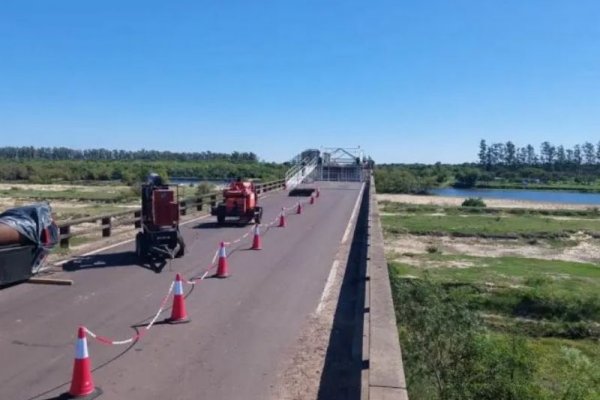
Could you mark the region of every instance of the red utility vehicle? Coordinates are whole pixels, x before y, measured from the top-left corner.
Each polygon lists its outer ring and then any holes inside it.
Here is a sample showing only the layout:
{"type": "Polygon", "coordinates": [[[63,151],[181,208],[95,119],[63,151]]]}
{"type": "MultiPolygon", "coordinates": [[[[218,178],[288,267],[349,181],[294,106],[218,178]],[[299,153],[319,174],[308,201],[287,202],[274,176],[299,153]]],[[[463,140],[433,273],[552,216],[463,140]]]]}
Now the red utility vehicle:
{"type": "Polygon", "coordinates": [[[224,224],[227,218],[234,218],[240,223],[248,223],[253,220],[257,223],[261,223],[263,208],[257,205],[258,197],[254,183],[250,182],[243,182],[240,178],[231,183],[230,186],[223,191],[223,202],[219,204],[211,209],[211,215],[216,216],[218,224],[224,224]]]}

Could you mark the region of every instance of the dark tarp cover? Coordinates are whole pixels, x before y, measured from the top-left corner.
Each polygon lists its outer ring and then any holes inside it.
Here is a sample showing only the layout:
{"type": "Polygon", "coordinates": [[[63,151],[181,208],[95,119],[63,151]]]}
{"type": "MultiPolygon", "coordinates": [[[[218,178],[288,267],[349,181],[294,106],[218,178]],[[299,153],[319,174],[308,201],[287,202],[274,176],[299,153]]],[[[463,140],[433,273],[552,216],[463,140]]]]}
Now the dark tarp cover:
{"type": "Polygon", "coordinates": [[[49,203],[37,203],[31,205],[10,209],[0,214],[0,223],[8,226],[17,231],[32,244],[36,245],[37,251],[34,263],[32,266],[32,272],[36,273],[42,265],[42,263],[51,248],[56,245],[59,239],[59,234],[58,229],[52,219],[52,211],[49,203]]]}

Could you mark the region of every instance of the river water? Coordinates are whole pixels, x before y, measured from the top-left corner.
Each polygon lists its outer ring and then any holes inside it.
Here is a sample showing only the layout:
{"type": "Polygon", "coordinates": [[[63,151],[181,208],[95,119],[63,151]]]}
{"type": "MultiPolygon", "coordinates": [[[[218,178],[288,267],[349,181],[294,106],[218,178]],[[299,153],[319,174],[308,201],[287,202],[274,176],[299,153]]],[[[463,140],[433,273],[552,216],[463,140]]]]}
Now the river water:
{"type": "Polygon", "coordinates": [[[532,190],[524,189],[520,190],[500,189],[467,189],[442,188],[429,190],[434,195],[466,198],[471,197],[480,197],[484,199],[498,199],[519,200],[541,202],[576,204],[600,204],[600,193],[586,193],[571,191],[560,191],[532,190]]]}

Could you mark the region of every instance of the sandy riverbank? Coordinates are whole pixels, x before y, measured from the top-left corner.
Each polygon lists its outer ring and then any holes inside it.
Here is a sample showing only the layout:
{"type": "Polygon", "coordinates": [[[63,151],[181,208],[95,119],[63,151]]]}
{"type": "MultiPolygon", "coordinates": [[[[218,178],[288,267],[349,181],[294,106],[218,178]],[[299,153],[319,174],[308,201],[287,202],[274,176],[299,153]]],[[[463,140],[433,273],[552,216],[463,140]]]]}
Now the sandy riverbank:
{"type": "MultiPolygon", "coordinates": [[[[390,201],[410,204],[448,206],[460,206],[464,199],[459,197],[436,196],[420,195],[398,194],[377,194],[378,201],[390,201]]],[[[598,207],[597,205],[572,204],[560,203],[538,202],[518,200],[492,199],[486,199],[484,200],[488,207],[499,208],[530,208],[550,210],[561,209],[581,209],[583,210],[598,207]]]]}

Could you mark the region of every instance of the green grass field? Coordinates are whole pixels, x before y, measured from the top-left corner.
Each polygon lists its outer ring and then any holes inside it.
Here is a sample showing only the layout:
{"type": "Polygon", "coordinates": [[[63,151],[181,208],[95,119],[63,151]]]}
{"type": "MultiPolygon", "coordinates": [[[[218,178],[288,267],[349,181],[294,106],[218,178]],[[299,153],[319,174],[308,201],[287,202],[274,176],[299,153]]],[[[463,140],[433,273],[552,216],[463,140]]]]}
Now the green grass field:
{"type": "Polygon", "coordinates": [[[476,188],[499,189],[518,189],[541,190],[561,190],[568,191],[591,192],[600,192],[600,185],[598,181],[588,184],[580,184],[573,182],[565,182],[545,183],[541,184],[531,183],[525,187],[521,182],[497,182],[487,181],[485,182],[480,182],[476,184],[476,188]]]}
{"type": "Polygon", "coordinates": [[[443,234],[459,236],[501,237],[519,236],[524,237],[559,237],[581,231],[595,234],[600,231],[600,220],[590,219],[560,219],[531,215],[436,215],[418,214],[408,215],[383,215],[381,219],[384,227],[384,232],[388,234],[398,234],[407,233],[421,235],[438,235],[443,234]]]}
{"type": "MultiPolygon", "coordinates": [[[[533,364],[535,384],[541,391],[533,398],[548,399],[572,397],[560,397],[569,390],[567,386],[574,373],[593,376],[584,383],[590,391],[600,393],[600,379],[600,371],[592,366],[600,364],[600,269],[597,265],[509,257],[493,258],[479,257],[447,256],[436,254],[410,255],[410,264],[394,261],[390,262],[390,276],[394,287],[398,287],[400,280],[425,279],[434,283],[466,301],[470,308],[481,315],[489,332],[503,342],[510,342],[512,337],[524,337],[528,356],[533,364]],[[450,267],[459,263],[462,267],[450,267]]],[[[418,395],[428,391],[418,387],[416,399],[432,397],[418,395]]],[[[580,399],[598,399],[588,394],[580,399]]],[[[397,254],[390,254],[390,259],[396,258],[397,254]]]]}
{"type": "Polygon", "coordinates": [[[136,194],[129,188],[117,186],[92,186],[84,189],[79,187],[67,188],[62,188],[58,190],[36,189],[33,185],[23,186],[14,185],[9,189],[4,189],[0,190],[0,196],[24,199],[41,200],[87,201],[102,202],[126,202],[136,198],[136,194]]]}
{"type": "Polygon", "coordinates": [[[485,257],[451,256],[435,254],[425,254],[411,256],[411,264],[392,261],[390,265],[398,276],[425,277],[446,286],[466,288],[465,296],[472,298],[472,305],[485,312],[505,314],[509,316],[570,322],[600,323],[600,267],[593,264],[511,257],[485,257]]]}
{"type": "Polygon", "coordinates": [[[384,213],[408,214],[421,214],[442,213],[448,215],[518,215],[541,216],[555,216],[585,218],[600,218],[600,209],[595,207],[584,209],[543,209],[521,208],[505,208],[483,207],[458,207],[427,205],[420,205],[386,201],[380,201],[379,206],[384,213]]]}
{"type": "MultiPolygon", "coordinates": [[[[393,243],[398,234],[415,234],[428,245],[426,254],[398,253],[398,248],[387,255],[408,381],[409,395],[413,400],[445,398],[436,391],[435,364],[428,363],[428,356],[439,344],[441,353],[433,357],[437,361],[452,365],[454,342],[466,344],[470,334],[479,345],[462,355],[473,359],[459,361],[471,367],[446,379],[468,384],[470,393],[459,387],[452,389],[462,398],[561,399],[600,400],[600,268],[598,264],[518,257],[491,257],[442,254],[439,247],[430,244],[431,237],[442,235],[452,236],[550,238],[552,248],[573,246],[572,232],[600,233],[598,210],[547,210],[444,207],[383,202],[379,206],[383,212],[381,218],[387,242],[393,243]],[[450,332],[462,327],[449,311],[463,307],[462,318],[470,313],[481,321],[482,331],[450,332]],[[423,302],[424,293],[410,289],[424,285],[444,293],[435,303],[423,302]],[[492,368],[495,372],[488,376],[484,373],[492,368]],[[521,343],[511,350],[514,342],[521,343]],[[481,352],[481,345],[489,350],[481,352]]],[[[505,241],[494,241],[501,247],[505,241]]]]}

